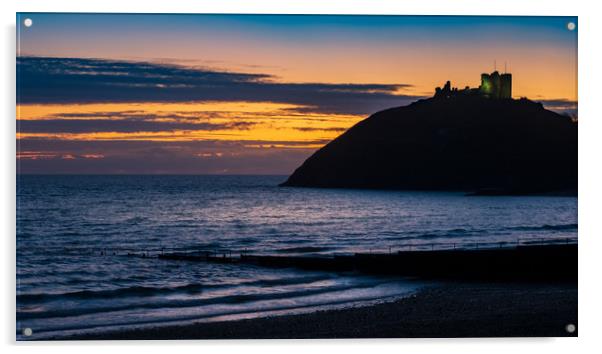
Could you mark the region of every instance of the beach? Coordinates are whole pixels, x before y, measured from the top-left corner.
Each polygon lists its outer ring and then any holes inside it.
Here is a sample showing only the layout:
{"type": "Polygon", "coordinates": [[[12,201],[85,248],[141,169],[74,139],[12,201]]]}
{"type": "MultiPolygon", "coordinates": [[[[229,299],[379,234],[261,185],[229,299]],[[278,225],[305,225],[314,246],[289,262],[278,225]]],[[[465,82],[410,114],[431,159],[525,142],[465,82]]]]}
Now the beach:
{"type": "Polygon", "coordinates": [[[290,315],[233,321],[191,324],[191,325],[137,329],[53,338],[60,340],[156,340],[179,339],[273,339],[334,338],[391,338],[444,337],[551,337],[577,336],[578,331],[569,334],[566,329],[567,324],[574,324],[577,328],[577,283],[448,283],[444,285],[429,287],[400,300],[363,307],[321,311],[307,314],[290,315]]]}

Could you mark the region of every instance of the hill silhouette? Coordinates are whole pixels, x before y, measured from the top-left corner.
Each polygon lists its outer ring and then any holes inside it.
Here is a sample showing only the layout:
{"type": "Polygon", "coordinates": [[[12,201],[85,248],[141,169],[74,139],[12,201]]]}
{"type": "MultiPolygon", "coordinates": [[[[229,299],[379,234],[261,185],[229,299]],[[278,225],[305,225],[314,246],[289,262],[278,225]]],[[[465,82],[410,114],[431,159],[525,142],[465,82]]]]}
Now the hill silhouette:
{"type": "Polygon", "coordinates": [[[577,123],[570,118],[545,109],[541,104],[525,99],[490,99],[475,95],[456,95],[449,97],[435,97],[418,101],[406,106],[377,112],[354,126],[309,157],[282,185],[301,187],[393,189],[418,190],[458,190],[488,194],[521,194],[559,192],[577,192],[577,123]]]}

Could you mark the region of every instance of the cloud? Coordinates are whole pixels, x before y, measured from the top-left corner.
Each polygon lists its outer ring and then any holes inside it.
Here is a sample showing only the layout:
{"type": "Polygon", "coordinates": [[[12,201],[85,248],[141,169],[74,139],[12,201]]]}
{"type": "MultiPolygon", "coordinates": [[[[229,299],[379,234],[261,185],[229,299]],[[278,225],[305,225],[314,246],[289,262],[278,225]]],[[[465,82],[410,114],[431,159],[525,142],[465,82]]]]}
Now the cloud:
{"type": "Polygon", "coordinates": [[[277,82],[274,76],[267,74],[254,74],[220,71],[157,63],[75,58],[17,57],[18,87],[17,100],[19,104],[38,103],[90,103],[113,102],[179,102],[202,101],[236,101],[288,103],[306,106],[308,110],[319,112],[351,114],[367,114],[385,108],[404,105],[421,97],[417,96],[395,94],[412,85],[406,84],[341,84],[319,83],[287,83],[277,82]]]}
{"type": "Polygon", "coordinates": [[[347,130],[347,128],[341,127],[329,127],[325,128],[319,127],[296,127],[293,129],[300,131],[306,132],[313,131],[327,131],[342,132],[347,130]]]}
{"type": "Polygon", "coordinates": [[[239,121],[224,123],[215,123],[203,122],[199,123],[181,122],[170,122],[147,120],[140,120],[136,119],[132,120],[84,119],[45,119],[43,120],[19,120],[17,130],[21,133],[65,133],[108,132],[130,133],[139,132],[170,132],[178,130],[210,131],[214,130],[233,129],[241,130],[248,129],[256,123],[251,122],[239,121]]]}
{"type": "MultiPolygon", "coordinates": [[[[313,152],[315,148],[304,148],[301,143],[284,141],[276,142],[255,141],[242,143],[238,142],[210,141],[175,142],[127,141],[78,141],[22,139],[19,143],[19,151],[17,155],[17,173],[22,174],[160,174],[275,174],[288,175],[313,152]],[[298,146],[294,148],[269,148],[275,143],[281,145],[298,146]]],[[[314,143],[324,144],[323,140],[314,143]]]]}
{"type": "Polygon", "coordinates": [[[578,112],[578,102],[566,99],[542,99],[537,101],[542,103],[545,108],[556,112],[562,114],[568,115],[576,119],[578,112]]]}

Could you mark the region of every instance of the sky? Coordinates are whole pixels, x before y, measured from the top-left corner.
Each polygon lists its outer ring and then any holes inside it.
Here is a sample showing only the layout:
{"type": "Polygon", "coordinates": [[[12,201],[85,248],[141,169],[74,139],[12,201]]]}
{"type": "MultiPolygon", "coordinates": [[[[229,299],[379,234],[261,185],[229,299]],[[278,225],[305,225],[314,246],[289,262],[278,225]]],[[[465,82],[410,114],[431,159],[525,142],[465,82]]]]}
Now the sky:
{"type": "Polygon", "coordinates": [[[513,73],[513,97],[527,97],[561,113],[576,115],[577,97],[577,30],[568,30],[568,22],[578,23],[575,17],[488,17],[388,16],[72,14],[21,13],[17,15],[17,173],[69,174],[290,174],[312,153],[375,111],[404,105],[433,95],[434,89],[449,79],[454,87],[479,87],[481,73],[496,70],[513,73]],[[30,27],[23,25],[26,18],[33,20],[30,27]]]}

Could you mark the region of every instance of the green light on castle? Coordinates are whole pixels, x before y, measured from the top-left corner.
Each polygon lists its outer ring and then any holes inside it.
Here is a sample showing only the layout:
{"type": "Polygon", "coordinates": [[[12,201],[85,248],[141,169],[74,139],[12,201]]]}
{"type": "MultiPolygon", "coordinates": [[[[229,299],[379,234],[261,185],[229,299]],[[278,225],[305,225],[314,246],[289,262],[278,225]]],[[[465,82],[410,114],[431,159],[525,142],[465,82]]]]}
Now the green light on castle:
{"type": "Polygon", "coordinates": [[[500,75],[498,71],[494,71],[494,72],[490,74],[484,73],[481,76],[481,85],[479,89],[480,93],[485,96],[490,98],[499,99],[510,99],[512,96],[512,74],[506,73],[500,75]]]}
{"type": "Polygon", "coordinates": [[[487,80],[488,81],[483,80],[481,86],[481,92],[485,94],[490,94],[491,92],[491,83],[487,80]]]}

